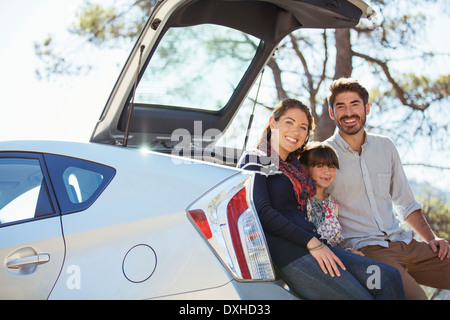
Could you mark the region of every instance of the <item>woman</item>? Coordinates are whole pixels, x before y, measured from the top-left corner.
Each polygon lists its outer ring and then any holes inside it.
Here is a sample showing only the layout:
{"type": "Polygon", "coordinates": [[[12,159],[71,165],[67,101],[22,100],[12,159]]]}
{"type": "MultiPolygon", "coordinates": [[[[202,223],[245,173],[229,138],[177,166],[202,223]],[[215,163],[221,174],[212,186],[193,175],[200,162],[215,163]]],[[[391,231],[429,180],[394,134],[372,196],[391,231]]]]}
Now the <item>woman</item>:
{"type": "Polygon", "coordinates": [[[301,297],[309,299],[404,299],[404,294],[399,272],[394,268],[340,249],[328,246],[326,240],[321,241],[314,224],[308,221],[306,208],[307,200],[315,194],[315,183],[301,166],[298,159],[310,136],[314,123],[308,108],[295,99],[288,99],[281,102],[275,110],[268,123],[258,144],[258,149],[248,151],[242,156],[239,165],[243,169],[255,171],[254,202],[264,230],[274,264],[289,284],[301,297]],[[372,270],[379,271],[376,275],[372,270]]]}

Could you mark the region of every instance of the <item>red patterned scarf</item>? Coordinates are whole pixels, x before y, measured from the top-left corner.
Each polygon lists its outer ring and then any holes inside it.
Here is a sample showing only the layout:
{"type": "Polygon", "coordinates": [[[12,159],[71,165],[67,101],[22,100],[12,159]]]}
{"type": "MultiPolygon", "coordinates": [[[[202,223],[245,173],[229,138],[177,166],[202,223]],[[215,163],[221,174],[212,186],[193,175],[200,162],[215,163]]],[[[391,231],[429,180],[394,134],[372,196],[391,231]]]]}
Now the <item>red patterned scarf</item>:
{"type": "Polygon", "coordinates": [[[303,168],[294,154],[290,154],[286,160],[281,159],[280,157],[267,140],[268,139],[263,139],[257,148],[267,154],[278,167],[283,174],[288,177],[293,185],[294,191],[298,202],[301,206],[305,205],[307,200],[314,196],[316,192],[315,182],[303,168]]]}

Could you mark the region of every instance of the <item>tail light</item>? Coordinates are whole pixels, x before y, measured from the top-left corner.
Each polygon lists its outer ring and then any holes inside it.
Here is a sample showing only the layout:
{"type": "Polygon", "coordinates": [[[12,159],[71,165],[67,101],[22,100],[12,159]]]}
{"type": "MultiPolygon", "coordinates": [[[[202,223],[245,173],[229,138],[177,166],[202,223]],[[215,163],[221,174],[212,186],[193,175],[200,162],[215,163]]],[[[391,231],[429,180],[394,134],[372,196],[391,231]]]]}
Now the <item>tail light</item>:
{"type": "Polygon", "coordinates": [[[252,185],[252,176],[242,175],[241,173],[233,176],[212,189],[201,197],[187,209],[189,218],[203,237],[210,245],[223,264],[235,279],[242,280],[274,280],[275,277],[265,238],[251,199],[252,185]]]}
{"type": "Polygon", "coordinates": [[[201,210],[192,210],[188,212],[190,216],[197,226],[206,239],[210,239],[212,236],[211,230],[207,221],[205,213],[201,210]]]}

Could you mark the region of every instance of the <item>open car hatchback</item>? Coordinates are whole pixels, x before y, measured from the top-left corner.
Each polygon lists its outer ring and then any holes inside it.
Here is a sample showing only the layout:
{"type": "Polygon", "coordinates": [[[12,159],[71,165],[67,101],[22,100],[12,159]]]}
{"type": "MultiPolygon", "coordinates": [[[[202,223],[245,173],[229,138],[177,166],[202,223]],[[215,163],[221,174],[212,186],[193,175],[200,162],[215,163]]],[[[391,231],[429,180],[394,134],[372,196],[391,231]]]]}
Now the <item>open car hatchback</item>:
{"type": "MultiPolygon", "coordinates": [[[[366,18],[374,12],[361,0],[344,1],[288,0],[204,0],[176,1],[162,1],[155,10],[144,29],[110,97],[91,138],[92,142],[148,148],[152,150],[208,160],[234,166],[242,150],[228,150],[216,147],[216,142],[226,131],[239,109],[243,104],[259,75],[283,38],[299,28],[347,28],[355,26],[361,18],[366,18]]],[[[242,128],[241,140],[246,136],[246,128],[242,128]]]]}

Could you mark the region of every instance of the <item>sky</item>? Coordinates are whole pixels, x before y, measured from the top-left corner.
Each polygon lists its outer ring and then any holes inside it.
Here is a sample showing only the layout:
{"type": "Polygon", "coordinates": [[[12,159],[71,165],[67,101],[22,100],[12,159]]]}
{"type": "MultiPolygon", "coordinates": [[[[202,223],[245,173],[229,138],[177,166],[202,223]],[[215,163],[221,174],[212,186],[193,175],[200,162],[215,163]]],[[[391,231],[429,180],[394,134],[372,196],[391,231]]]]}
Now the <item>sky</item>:
{"type": "MultiPolygon", "coordinates": [[[[0,0],[0,120],[0,140],[58,140],[87,142],[119,74],[121,67],[128,56],[130,48],[92,53],[97,62],[94,69],[87,75],[49,81],[39,81],[35,75],[35,69],[39,62],[34,52],[34,42],[42,42],[50,33],[56,41],[63,40],[67,35],[67,28],[74,19],[75,9],[81,5],[82,0],[0,0]]],[[[412,163],[427,162],[442,166],[450,167],[450,151],[441,151],[436,154],[425,145],[402,153],[403,161],[412,163]]],[[[450,191],[449,170],[443,171],[412,166],[406,168],[407,176],[420,180],[426,180],[439,187],[450,191]]],[[[434,19],[434,31],[429,36],[433,46],[429,49],[439,52],[450,52],[447,30],[450,26],[448,15],[446,19],[434,19]]],[[[442,58],[441,66],[450,72],[449,55],[442,58]]]]}
{"type": "MultiPolygon", "coordinates": [[[[0,115],[2,122],[0,129],[0,140],[20,140],[24,139],[47,140],[88,141],[95,124],[99,117],[120,71],[114,62],[106,63],[111,60],[99,56],[99,62],[91,73],[85,76],[73,77],[69,79],[58,79],[50,81],[38,81],[35,75],[35,69],[39,62],[34,52],[34,42],[42,42],[50,33],[56,40],[65,38],[67,28],[73,20],[74,10],[83,2],[79,0],[0,0],[0,94],[1,98],[0,107],[0,115]]],[[[122,59],[124,63],[128,53],[122,59]]]]}

